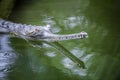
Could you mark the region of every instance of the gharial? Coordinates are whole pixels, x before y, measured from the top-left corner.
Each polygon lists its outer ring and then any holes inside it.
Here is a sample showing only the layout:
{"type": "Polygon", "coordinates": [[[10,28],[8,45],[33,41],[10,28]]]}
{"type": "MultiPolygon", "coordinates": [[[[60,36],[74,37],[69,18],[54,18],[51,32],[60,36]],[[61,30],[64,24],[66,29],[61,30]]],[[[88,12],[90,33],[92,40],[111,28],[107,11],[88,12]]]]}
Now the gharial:
{"type": "Polygon", "coordinates": [[[71,34],[61,35],[52,33],[50,26],[51,25],[47,25],[43,27],[43,26],[28,25],[24,24],[15,23],[10,21],[7,21],[1,18],[0,19],[0,28],[4,28],[8,30],[6,31],[13,33],[18,36],[25,39],[35,40],[39,40],[51,42],[56,41],[68,40],[73,39],[77,39],[81,38],[79,39],[87,38],[88,36],[88,34],[87,33],[83,31],[79,33],[71,34]]]}

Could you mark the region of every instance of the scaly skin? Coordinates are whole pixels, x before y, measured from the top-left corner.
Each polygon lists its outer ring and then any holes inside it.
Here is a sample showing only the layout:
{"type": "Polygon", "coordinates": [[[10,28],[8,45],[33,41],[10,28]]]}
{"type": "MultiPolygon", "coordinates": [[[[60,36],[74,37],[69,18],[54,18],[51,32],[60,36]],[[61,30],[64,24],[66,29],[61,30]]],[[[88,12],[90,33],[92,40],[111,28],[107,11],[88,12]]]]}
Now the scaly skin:
{"type": "Polygon", "coordinates": [[[86,32],[82,32],[73,34],[62,35],[54,34],[50,31],[50,25],[44,26],[39,26],[31,25],[21,24],[15,23],[8,21],[4,20],[0,18],[0,28],[6,29],[7,31],[5,32],[10,32],[20,37],[25,39],[36,40],[41,40],[50,42],[53,41],[51,42],[56,41],[68,40],[73,39],[80,39],[87,38],[88,36],[86,32]]]}

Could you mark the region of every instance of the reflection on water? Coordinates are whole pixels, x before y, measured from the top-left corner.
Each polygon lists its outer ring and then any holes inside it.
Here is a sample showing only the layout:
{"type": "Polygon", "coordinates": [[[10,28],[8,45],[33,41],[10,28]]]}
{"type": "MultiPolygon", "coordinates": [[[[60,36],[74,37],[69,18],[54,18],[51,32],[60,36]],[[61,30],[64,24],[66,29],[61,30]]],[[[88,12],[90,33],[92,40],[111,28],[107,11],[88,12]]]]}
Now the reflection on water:
{"type": "Polygon", "coordinates": [[[6,77],[10,74],[8,73],[12,71],[12,69],[11,69],[13,64],[15,63],[16,55],[13,51],[11,47],[9,45],[9,36],[7,35],[0,35],[0,80],[8,80],[8,77],[6,77]]]}
{"type": "Polygon", "coordinates": [[[57,55],[53,52],[49,52],[45,54],[50,57],[55,57],[57,55]]]}

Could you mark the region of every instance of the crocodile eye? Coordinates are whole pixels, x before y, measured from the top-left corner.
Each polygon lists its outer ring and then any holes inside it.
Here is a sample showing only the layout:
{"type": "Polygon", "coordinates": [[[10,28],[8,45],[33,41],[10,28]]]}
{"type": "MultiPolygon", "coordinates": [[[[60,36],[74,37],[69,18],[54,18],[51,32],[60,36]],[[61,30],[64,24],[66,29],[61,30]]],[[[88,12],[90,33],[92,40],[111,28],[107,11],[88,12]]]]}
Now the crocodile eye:
{"type": "Polygon", "coordinates": [[[40,30],[39,29],[35,29],[35,32],[39,32],[40,30]]]}

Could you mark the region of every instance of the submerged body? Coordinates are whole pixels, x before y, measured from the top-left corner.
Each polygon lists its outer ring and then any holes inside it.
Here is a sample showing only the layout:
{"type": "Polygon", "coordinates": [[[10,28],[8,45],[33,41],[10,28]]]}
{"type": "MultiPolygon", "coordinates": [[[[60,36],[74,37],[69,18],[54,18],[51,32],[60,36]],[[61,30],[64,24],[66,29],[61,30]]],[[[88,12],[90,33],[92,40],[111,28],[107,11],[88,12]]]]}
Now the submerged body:
{"type": "Polygon", "coordinates": [[[31,25],[21,24],[15,23],[8,21],[4,20],[0,18],[0,28],[5,29],[6,29],[6,32],[10,32],[20,37],[26,39],[37,40],[50,41],[48,42],[53,41],[58,41],[67,40],[74,39],[83,38],[87,38],[88,36],[86,32],[82,32],[73,34],[63,35],[53,34],[50,29],[50,25],[44,26],[39,26],[31,25]]]}

